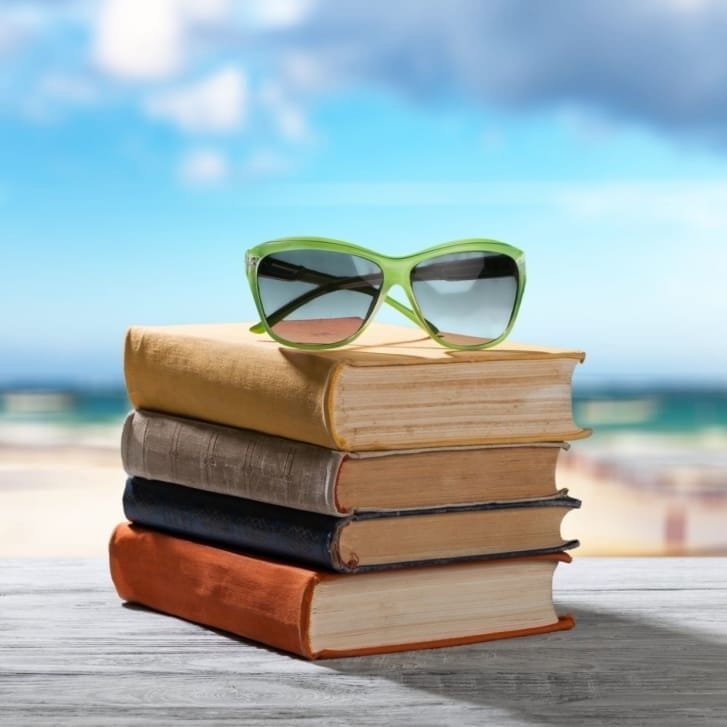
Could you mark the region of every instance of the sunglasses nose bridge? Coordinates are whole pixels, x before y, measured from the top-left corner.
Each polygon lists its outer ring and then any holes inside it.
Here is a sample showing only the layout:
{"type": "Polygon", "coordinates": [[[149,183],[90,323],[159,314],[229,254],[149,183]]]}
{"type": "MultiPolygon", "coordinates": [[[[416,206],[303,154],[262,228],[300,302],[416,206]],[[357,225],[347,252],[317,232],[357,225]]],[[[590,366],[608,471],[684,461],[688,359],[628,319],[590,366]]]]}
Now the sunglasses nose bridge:
{"type": "Polygon", "coordinates": [[[403,292],[406,299],[410,299],[410,293],[409,289],[410,285],[409,276],[410,278],[409,264],[401,259],[392,258],[387,266],[383,268],[384,275],[383,288],[387,291],[396,288],[400,288],[403,292]]]}

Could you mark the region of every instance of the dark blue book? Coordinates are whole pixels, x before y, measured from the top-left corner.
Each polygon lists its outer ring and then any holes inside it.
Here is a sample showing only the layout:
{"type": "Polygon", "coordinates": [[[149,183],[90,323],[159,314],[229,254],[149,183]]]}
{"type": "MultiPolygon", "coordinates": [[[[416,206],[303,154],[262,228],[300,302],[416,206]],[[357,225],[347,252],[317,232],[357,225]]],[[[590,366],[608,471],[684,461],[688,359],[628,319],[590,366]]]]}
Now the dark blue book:
{"type": "Polygon", "coordinates": [[[460,507],[395,512],[369,512],[337,517],[289,508],[154,480],[132,477],[127,480],[123,501],[126,517],[134,523],[188,538],[340,572],[349,572],[466,560],[500,558],[560,552],[578,545],[576,540],[565,541],[560,534],[561,520],[569,510],[581,505],[564,491],[550,497],[533,500],[460,507]]]}

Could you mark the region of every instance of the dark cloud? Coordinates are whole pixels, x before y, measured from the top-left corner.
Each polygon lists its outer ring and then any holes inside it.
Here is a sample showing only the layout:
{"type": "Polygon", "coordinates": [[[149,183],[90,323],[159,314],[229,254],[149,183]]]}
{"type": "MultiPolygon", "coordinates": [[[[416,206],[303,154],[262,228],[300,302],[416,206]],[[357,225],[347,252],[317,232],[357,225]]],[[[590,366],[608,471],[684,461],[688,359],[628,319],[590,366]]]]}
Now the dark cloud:
{"type": "Polygon", "coordinates": [[[308,54],[332,81],[383,84],[426,102],[455,94],[513,108],[527,108],[573,102],[623,117],[642,120],[664,128],[727,133],[727,4],[718,0],[637,0],[630,2],[579,0],[372,0],[367,2],[321,1],[303,25],[277,38],[288,49],[308,54]]]}

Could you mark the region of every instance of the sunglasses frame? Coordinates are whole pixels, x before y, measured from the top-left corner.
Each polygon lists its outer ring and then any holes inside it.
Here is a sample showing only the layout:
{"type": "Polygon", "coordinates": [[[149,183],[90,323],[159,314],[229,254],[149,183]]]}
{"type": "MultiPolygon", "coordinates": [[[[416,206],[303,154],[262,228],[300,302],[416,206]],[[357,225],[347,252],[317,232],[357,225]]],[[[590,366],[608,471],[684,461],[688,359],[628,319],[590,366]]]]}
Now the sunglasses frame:
{"type": "Polygon", "coordinates": [[[301,350],[319,350],[339,348],[353,341],[363,333],[375,316],[382,303],[387,303],[421,328],[440,345],[454,350],[478,350],[493,347],[508,336],[516,320],[526,283],[525,256],[521,250],[503,242],[484,238],[472,238],[440,244],[410,255],[395,257],[381,254],[361,246],[333,239],[318,237],[288,237],[261,243],[246,251],[246,271],[249,284],[260,319],[258,323],[250,327],[250,331],[257,334],[266,333],[273,339],[285,346],[301,350]],[[275,334],[268,324],[259,291],[257,273],[261,261],[269,255],[292,250],[319,250],[352,255],[368,260],[378,266],[382,272],[383,278],[376,302],[360,328],[352,335],[340,341],[331,343],[301,343],[287,340],[275,334]],[[442,255],[467,252],[485,252],[502,254],[511,258],[516,264],[518,273],[516,297],[508,323],[500,336],[483,344],[462,345],[445,342],[439,338],[423,316],[412,290],[410,279],[411,270],[420,263],[442,255]],[[403,289],[411,308],[388,296],[388,291],[397,284],[403,289]]]}

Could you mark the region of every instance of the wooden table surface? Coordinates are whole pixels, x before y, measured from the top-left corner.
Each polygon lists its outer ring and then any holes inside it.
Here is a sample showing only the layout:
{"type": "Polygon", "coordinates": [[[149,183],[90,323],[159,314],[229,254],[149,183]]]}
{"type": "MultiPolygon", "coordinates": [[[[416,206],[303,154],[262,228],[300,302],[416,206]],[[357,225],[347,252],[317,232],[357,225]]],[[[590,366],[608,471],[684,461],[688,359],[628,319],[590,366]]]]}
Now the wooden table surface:
{"type": "Polygon", "coordinates": [[[558,568],[555,585],[558,612],[572,612],[578,621],[574,631],[462,647],[310,663],[242,640],[137,607],[123,606],[113,591],[104,560],[0,560],[0,723],[4,725],[258,725],[277,721],[298,724],[443,725],[727,725],[727,558],[657,559],[576,559],[573,564],[558,568]]]}

